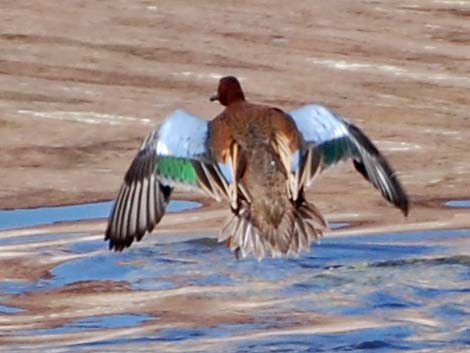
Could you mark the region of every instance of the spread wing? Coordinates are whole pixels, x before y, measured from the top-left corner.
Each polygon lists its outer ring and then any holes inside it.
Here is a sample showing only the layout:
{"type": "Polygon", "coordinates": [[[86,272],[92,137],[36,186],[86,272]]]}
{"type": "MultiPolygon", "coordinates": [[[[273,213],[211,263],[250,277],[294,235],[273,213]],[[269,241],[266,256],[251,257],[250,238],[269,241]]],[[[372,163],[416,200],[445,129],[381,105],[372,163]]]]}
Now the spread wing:
{"type": "Polygon", "coordinates": [[[159,128],[155,129],[144,141],[127,172],[108,221],[108,225],[105,235],[105,240],[109,240],[109,248],[119,251],[131,245],[134,240],[140,241],[147,232],[151,232],[163,216],[173,188],[177,186],[203,191],[217,200],[227,196],[228,187],[225,178],[212,158],[207,146],[208,130],[208,122],[181,110],[177,110],[166,119],[159,128]]]}
{"type": "Polygon", "coordinates": [[[385,158],[367,136],[357,127],[322,106],[312,104],[304,106],[289,113],[306,143],[304,157],[297,167],[303,177],[301,179],[306,186],[310,184],[316,173],[345,160],[352,159],[356,170],[360,173],[382,193],[383,197],[400,209],[406,216],[409,208],[408,198],[394,171],[385,158]]]}

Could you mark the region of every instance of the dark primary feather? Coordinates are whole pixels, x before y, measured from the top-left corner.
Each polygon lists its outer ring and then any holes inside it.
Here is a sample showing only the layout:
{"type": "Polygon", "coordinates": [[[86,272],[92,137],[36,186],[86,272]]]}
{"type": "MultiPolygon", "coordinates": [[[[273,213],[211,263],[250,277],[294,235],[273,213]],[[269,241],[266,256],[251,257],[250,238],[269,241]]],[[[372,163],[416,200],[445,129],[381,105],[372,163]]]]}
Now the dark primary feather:
{"type": "Polygon", "coordinates": [[[132,244],[134,240],[140,241],[143,236],[146,232],[151,232],[156,224],[160,221],[164,214],[172,189],[171,187],[161,184],[155,172],[156,155],[154,145],[146,141],[145,145],[138,153],[132,162],[124,178],[124,182],[120,190],[109,219],[108,226],[105,235],[105,240],[109,240],[109,248],[117,251],[121,251],[132,244]]]}
{"type": "Polygon", "coordinates": [[[402,210],[403,214],[406,216],[409,210],[409,202],[408,197],[397,177],[395,172],[373,143],[370,140],[359,128],[347,122],[344,122],[352,139],[353,145],[353,162],[356,169],[361,174],[378,189],[387,200],[402,210]]]}

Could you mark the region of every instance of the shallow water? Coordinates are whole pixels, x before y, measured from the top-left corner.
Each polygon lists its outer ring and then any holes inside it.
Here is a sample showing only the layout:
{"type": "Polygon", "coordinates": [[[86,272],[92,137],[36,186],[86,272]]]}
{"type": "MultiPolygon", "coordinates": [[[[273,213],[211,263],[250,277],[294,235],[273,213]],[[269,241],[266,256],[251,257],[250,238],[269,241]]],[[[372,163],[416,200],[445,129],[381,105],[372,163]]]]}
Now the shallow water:
{"type": "MultiPolygon", "coordinates": [[[[157,236],[147,236],[145,241],[121,253],[109,252],[101,236],[81,232],[79,224],[73,233],[42,234],[0,238],[0,255],[7,257],[12,246],[26,245],[34,249],[25,258],[33,257],[37,263],[50,264],[45,274],[33,279],[24,279],[3,277],[0,283],[0,343],[10,351],[26,349],[46,349],[52,351],[80,351],[259,352],[361,352],[370,350],[379,352],[459,350],[470,346],[470,257],[468,249],[469,229],[439,230],[360,235],[337,237],[334,232],[325,238],[309,252],[296,258],[255,260],[249,259],[236,260],[226,247],[217,243],[212,234],[185,241],[163,241],[157,236]]],[[[76,219],[87,219],[97,205],[85,205],[76,219]]],[[[172,203],[170,210],[175,211],[198,206],[197,203],[172,203]]],[[[16,259],[21,266],[33,266],[18,253],[16,259]]],[[[103,214],[108,214],[111,204],[100,204],[103,214]]],[[[29,219],[42,225],[46,218],[29,219]]],[[[347,224],[334,224],[333,228],[347,227],[347,224]]],[[[49,221],[62,221],[51,214],[49,221]]]]}
{"type": "Polygon", "coordinates": [[[452,200],[447,202],[444,204],[448,207],[455,208],[470,208],[470,200],[452,200]]]}
{"type": "MultiPolygon", "coordinates": [[[[58,222],[77,221],[98,218],[105,218],[109,216],[113,201],[105,201],[103,202],[88,203],[75,205],[33,208],[27,209],[0,210],[0,229],[8,229],[54,223],[58,222]]],[[[197,207],[198,203],[189,201],[173,200],[168,207],[169,211],[180,211],[197,207]]]]}

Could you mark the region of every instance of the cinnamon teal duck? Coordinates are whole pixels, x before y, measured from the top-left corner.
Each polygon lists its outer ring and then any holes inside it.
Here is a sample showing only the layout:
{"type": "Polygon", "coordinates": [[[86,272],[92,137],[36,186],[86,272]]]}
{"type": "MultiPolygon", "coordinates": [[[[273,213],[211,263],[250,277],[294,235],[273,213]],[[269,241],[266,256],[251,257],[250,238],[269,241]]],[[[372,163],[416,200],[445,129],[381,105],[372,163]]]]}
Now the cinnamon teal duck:
{"type": "Polygon", "coordinates": [[[409,200],[394,171],[379,150],[359,128],[323,106],[310,104],[287,113],[277,108],[248,102],[237,79],[231,76],[220,79],[217,94],[210,98],[226,107],[214,120],[207,121],[182,110],[175,111],[145,139],[127,172],[110,216],[105,236],[111,250],[121,251],[153,230],[165,213],[173,188],[182,186],[201,191],[219,201],[226,200],[230,207],[231,215],[220,232],[219,241],[223,241],[239,256],[253,255],[260,259],[266,256],[279,256],[298,253],[302,250],[309,250],[311,241],[317,240],[327,228],[327,222],[312,202],[306,199],[305,190],[320,172],[342,161],[351,160],[356,170],[381,192],[383,197],[407,215],[409,208],[409,200]]]}

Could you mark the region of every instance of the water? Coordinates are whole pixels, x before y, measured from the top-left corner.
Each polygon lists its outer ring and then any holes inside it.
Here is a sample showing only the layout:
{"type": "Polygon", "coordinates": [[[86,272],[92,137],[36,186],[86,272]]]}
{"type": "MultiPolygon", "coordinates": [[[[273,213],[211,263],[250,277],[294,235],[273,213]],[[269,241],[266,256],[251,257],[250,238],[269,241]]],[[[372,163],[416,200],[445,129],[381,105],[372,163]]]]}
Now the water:
{"type": "Polygon", "coordinates": [[[445,203],[445,206],[453,208],[470,208],[470,200],[452,200],[445,203]]]}
{"type": "MultiPolygon", "coordinates": [[[[8,229],[60,222],[75,221],[98,218],[108,218],[114,201],[107,201],[105,202],[87,203],[83,204],[63,206],[34,208],[28,209],[0,210],[0,229],[8,229]]],[[[168,212],[180,211],[197,207],[199,204],[195,202],[174,200],[168,205],[168,212]]]]}
{"type": "MultiPolygon", "coordinates": [[[[9,239],[0,237],[0,256],[13,245],[24,244],[34,246],[29,254],[17,256],[17,263],[9,264],[32,271],[38,264],[48,264],[47,271],[30,279],[13,278],[3,275],[0,284],[0,341],[9,351],[34,350],[82,352],[96,351],[105,352],[166,352],[372,352],[463,351],[470,345],[470,253],[468,249],[469,229],[419,231],[337,237],[333,234],[325,238],[309,252],[296,258],[280,259],[245,259],[237,261],[225,246],[217,243],[212,234],[185,241],[163,242],[156,236],[146,236],[142,242],[121,253],[109,252],[98,228],[96,237],[86,234],[42,234],[9,239]],[[74,241],[50,244],[72,236],[74,241]]],[[[82,208],[80,219],[88,217],[99,206],[91,204],[82,208]]],[[[198,206],[193,203],[172,203],[171,210],[198,206]]],[[[335,224],[333,228],[347,228],[348,224],[335,224]]],[[[46,220],[38,216],[39,224],[46,220]]]]}

